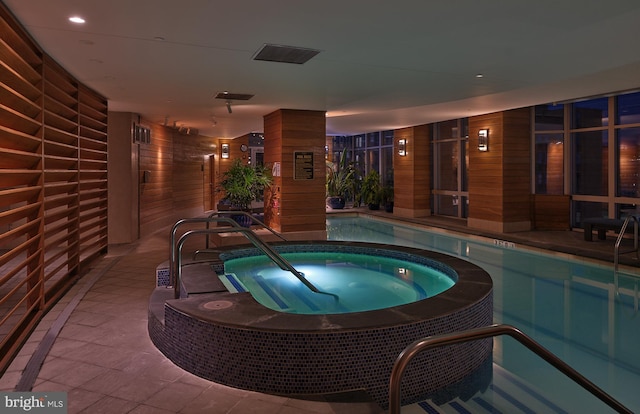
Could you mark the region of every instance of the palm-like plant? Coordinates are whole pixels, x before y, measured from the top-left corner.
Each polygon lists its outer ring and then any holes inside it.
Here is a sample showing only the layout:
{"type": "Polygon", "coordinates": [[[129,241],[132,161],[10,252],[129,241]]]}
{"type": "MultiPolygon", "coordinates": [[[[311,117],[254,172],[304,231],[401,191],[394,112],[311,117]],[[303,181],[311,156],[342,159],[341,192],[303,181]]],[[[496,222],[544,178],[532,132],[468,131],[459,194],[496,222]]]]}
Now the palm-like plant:
{"type": "Polygon", "coordinates": [[[344,202],[347,196],[355,194],[356,176],[356,170],[352,163],[348,163],[346,159],[347,150],[343,152],[338,163],[327,162],[326,173],[326,194],[328,198],[335,198],[342,199],[341,203],[344,208],[344,202]]]}
{"type": "Polygon", "coordinates": [[[219,190],[223,191],[225,199],[235,208],[242,210],[249,210],[251,203],[255,200],[261,199],[265,188],[271,185],[272,179],[269,169],[264,166],[256,166],[244,165],[240,159],[235,159],[230,169],[225,172],[219,186],[219,190]]]}

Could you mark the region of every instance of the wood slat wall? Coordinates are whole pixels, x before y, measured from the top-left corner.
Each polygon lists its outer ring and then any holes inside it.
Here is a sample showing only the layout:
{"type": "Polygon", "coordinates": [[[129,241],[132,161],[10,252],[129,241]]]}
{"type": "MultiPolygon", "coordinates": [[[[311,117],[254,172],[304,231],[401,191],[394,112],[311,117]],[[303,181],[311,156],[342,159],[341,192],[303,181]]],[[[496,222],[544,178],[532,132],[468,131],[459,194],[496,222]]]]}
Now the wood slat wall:
{"type": "Polygon", "coordinates": [[[431,166],[429,125],[424,125],[394,130],[394,214],[406,217],[420,217],[430,215],[430,204],[431,166]],[[399,139],[406,139],[406,156],[400,156],[397,149],[399,139]]]}
{"type": "Polygon", "coordinates": [[[264,117],[265,148],[264,159],[267,165],[272,166],[276,162],[280,163],[281,177],[274,177],[274,184],[265,199],[265,219],[268,225],[283,233],[301,233],[309,235],[311,232],[326,233],[325,204],[326,165],[324,156],[325,152],[324,148],[326,136],[326,118],[323,111],[279,110],[264,117]],[[298,180],[294,179],[294,155],[296,151],[313,152],[313,179],[298,180]]]}
{"type": "Polygon", "coordinates": [[[488,230],[505,231],[528,230],[530,226],[531,184],[530,109],[524,108],[514,110],[477,116],[469,119],[470,148],[469,153],[469,212],[468,223],[470,227],[484,228],[488,230]],[[478,130],[489,128],[489,150],[485,152],[478,151],[478,130]]]}
{"type": "Polygon", "coordinates": [[[43,314],[71,284],[87,263],[97,255],[106,252],[107,242],[107,167],[107,100],[82,85],[42,51],[4,6],[0,4],[0,270],[0,374],[4,371],[22,343],[43,314]]]}

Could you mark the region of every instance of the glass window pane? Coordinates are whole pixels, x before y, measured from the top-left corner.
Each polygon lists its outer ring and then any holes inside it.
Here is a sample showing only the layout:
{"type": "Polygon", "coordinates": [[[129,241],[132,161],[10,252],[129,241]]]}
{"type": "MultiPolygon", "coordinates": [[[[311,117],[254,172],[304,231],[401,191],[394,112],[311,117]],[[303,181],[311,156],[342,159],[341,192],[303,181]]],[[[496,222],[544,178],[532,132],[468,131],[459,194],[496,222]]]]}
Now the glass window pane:
{"type": "Polygon", "coordinates": [[[467,139],[463,141],[464,148],[463,146],[463,153],[461,159],[464,164],[461,170],[463,175],[462,176],[462,186],[461,191],[468,191],[468,187],[469,165],[469,140],[467,139]]]}
{"type": "Polygon", "coordinates": [[[381,173],[383,181],[383,185],[394,186],[393,163],[393,147],[386,147],[381,149],[381,173]]]}
{"type": "Polygon", "coordinates": [[[608,195],[607,175],[608,167],[608,136],[607,131],[592,131],[573,134],[573,155],[574,159],[573,182],[573,193],[584,195],[608,195]]]}
{"type": "Polygon", "coordinates": [[[367,157],[365,174],[372,170],[380,171],[379,168],[380,168],[379,163],[379,149],[370,149],[365,153],[367,153],[367,157]]]}
{"type": "Polygon", "coordinates": [[[357,148],[364,148],[366,143],[365,139],[365,135],[357,135],[353,137],[354,141],[354,147],[357,148]]]}
{"type": "Polygon", "coordinates": [[[624,129],[619,129],[617,133],[617,195],[624,197],[640,197],[638,186],[640,185],[639,179],[640,169],[640,128],[628,128],[624,129]]]}
{"type": "Polygon", "coordinates": [[[539,105],[535,107],[535,130],[539,131],[560,130],[564,129],[564,105],[555,105],[549,104],[547,105],[539,105]]]}
{"type": "Polygon", "coordinates": [[[383,137],[382,138],[382,145],[386,146],[389,145],[393,145],[394,139],[394,131],[392,130],[388,131],[386,131],[382,132],[383,137]]]}
{"type": "Polygon", "coordinates": [[[436,129],[437,127],[437,139],[440,140],[455,138],[459,136],[458,125],[458,120],[451,120],[449,121],[441,122],[437,124],[436,129]]]}
{"type": "Polygon", "coordinates": [[[640,123],[640,92],[621,95],[616,98],[616,124],[625,124],[640,123]]]}
{"type": "Polygon", "coordinates": [[[588,218],[601,217],[608,217],[608,210],[607,203],[592,202],[582,201],[572,201],[573,220],[572,227],[582,227],[582,221],[588,218]]]}
{"type": "Polygon", "coordinates": [[[446,142],[438,143],[437,146],[438,159],[439,163],[438,177],[439,181],[436,185],[435,189],[446,190],[451,190],[458,191],[458,143],[455,141],[446,142]]]}
{"type": "Polygon", "coordinates": [[[563,183],[564,143],[563,134],[557,133],[555,134],[536,134],[535,139],[535,194],[563,194],[563,183]]]}
{"type": "Polygon", "coordinates": [[[434,200],[438,214],[447,216],[451,216],[458,217],[458,209],[460,202],[459,197],[454,195],[434,195],[434,200]]]}
{"type": "Polygon", "coordinates": [[[608,125],[608,98],[606,97],[579,102],[572,104],[572,129],[583,128],[588,128],[599,127],[608,125]]]}
{"type": "Polygon", "coordinates": [[[380,137],[379,132],[375,132],[373,133],[368,133],[367,136],[367,147],[372,147],[379,146],[380,144],[380,137]]]}

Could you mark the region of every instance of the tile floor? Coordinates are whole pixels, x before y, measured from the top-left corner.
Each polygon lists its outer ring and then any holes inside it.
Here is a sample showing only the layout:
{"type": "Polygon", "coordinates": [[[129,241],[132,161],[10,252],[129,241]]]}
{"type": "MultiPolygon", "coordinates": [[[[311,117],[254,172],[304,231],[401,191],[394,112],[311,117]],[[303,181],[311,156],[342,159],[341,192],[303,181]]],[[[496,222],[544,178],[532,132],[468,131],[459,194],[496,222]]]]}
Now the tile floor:
{"type": "Polygon", "coordinates": [[[240,414],[249,413],[280,414],[342,413],[351,412],[369,413],[380,412],[364,404],[353,405],[302,400],[263,394],[231,388],[204,380],[181,369],[168,360],[154,347],[147,334],[147,313],[149,297],[155,286],[155,270],[157,265],[168,257],[168,241],[165,236],[168,232],[161,232],[157,235],[130,246],[110,246],[108,255],[98,260],[91,271],[81,279],[45,317],[5,374],[0,379],[0,390],[13,392],[24,378],[23,372],[33,354],[38,354],[38,346],[44,342],[50,329],[65,316],[65,307],[80,299],[61,329],[33,383],[32,391],[66,391],[68,395],[68,412],[86,414],[112,413],[151,414],[179,413],[183,414],[216,413],[240,414]]]}
{"type": "MultiPolygon", "coordinates": [[[[379,408],[365,403],[353,404],[295,399],[240,390],[207,381],[186,372],[169,361],[154,347],[147,334],[147,311],[149,297],[155,286],[155,267],[168,257],[168,231],[162,231],[130,245],[109,247],[109,254],[95,262],[90,272],[82,278],[44,318],[7,371],[0,379],[0,391],[24,390],[45,391],[67,391],[69,414],[129,413],[136,414],[178,413],[182,414],[213,413],[243,414],[248,413],[282,414],[333,413],[365,414],[382,412],[379,408]]],[[[552,243],[558,249],[570,245],[577,250],[588,248],[592,251],[582,253],[586,256],[593,256],[596,250],[605,251],[610,258],[612,243],[583,242],[581,234],[574,232],[539,233],[529,232],[525,237],[543,244],[552,243]]]]}

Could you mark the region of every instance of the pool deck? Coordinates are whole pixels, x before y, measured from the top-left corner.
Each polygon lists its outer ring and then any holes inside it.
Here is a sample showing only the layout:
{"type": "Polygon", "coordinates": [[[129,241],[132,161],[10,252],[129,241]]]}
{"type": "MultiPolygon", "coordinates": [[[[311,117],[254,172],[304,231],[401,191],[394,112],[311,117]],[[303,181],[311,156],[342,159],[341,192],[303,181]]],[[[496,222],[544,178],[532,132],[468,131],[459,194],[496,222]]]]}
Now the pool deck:
{"type": "MultiPolygon", "coordinates": [[[[157,350],[149,338],[147,329],[149,298],[155,287],[155,267],[167,257],[169,251],[168,228],[128,245],[109,246],[109,254],[95,261],[92,267],[43,319],[12,364],[0,379],[0,391],[14,391],[18,385],[23,390],[68,392],[69,413],[131,413],[136,414],[199,413],[332,414],[354,414],[381,413],[380,408],[366,400],[361,393],[303,400],[245,391],[217,384],[197,377],[176,366],[157,350]],[[45,355],[43,364],[33,368],[41,355],[45,355]]],[[[465,221],[438,217],[402,220],[413,224],[508,241],[519,244],[613,264],[614,237],[586,242],[581,231],[536,231],[507,234],[494,234],[467,229],[465,221]]],[[[621,264],[640,274],[639,263],[633,254],[621,255],[621,264]]],[[[358,210],[365,214],[394,217],[387,213],[358,210]]]]}

